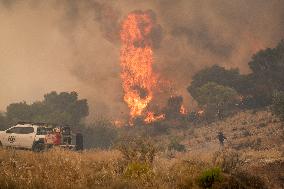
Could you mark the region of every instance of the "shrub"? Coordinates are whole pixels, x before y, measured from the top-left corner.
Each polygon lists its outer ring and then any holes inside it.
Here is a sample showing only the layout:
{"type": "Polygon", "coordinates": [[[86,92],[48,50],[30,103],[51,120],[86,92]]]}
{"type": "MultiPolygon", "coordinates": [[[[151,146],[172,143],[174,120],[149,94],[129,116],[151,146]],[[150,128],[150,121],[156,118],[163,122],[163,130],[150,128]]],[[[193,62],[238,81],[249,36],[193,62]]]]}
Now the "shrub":
{"type": "Polygon", "coordinates": [[[229,173],[234,172],[243,162],[241,159],[240,155],[238,152],[231,150],[223,150],[225,151],[220,151],[216,152],[213,156],[213,164],[220,167],[224,172],[229,173]]]}
{"type": "Polygon", "coordinates": [[[107,149],[111,147],[113,143],[117,138],[118,136],[117,129],[109,120],[105,119],[97,119],[92,125],[87,128],[84,129],[83,132],[85,140],[84,139],[85,147],[88,148],[96,148],[107,149]]]}
{"type": "Polygon", "coordinates": [[[236,150],[249,149],[247,148],[252,149],[259,150],[263,148],[262,143],[262,139],[260,138],[248,138],[232,145],[231,147],[236,150]]]}
{"type": "Polygon", "coordinates": [[[205,188],[210,188],[212,187],[214,183],[219,182],[222,180],[221,173],[221,169],[219,167],[215,167],[204,171],[200,176],[198,179],[198,183],[200,187],[205,188]]]}
{"type": "Polygon", "coordinates": [[[185,145],[181,144],[180,143],[177,139],[172,139],[169,145],[168,144],[168,149],[170,150],[174,150],[180,152],[185,152],[186,150],[186,149],[185,145]]]}
{"type": "Polygon", "coordinates": [[[148,181],[152,178],[154,174],[152,170],[151,166],[146,163],[132,162],[133,163],[129,163],[125,170],[124,175],[125,178],[128,179],[135,180],[148,181]]]}
{"type": "Polygon", "coordinates": [[[232,174],[232,180],[235,180],[235,184],[231,183],[230,182],[231,187],[232,185],[238,185],[238,188],[251,188],[266,189],[268,188],[264,180],[260,177],[256,175],[254,175],[244,171],[238,171],[234,174],[232,174]]]}
{"type": "Polygon", "coordinates": [[[284,119],[284,92],[281,91],[281,92],[278,91],[274,93],[273,97],[272,112],[277,116],[283,121],[284,119]]]}
{"type": "Polygon", "coordinates": [[[145,127],[144,125],[144,128],[143,128],[147,135],[154,137],[155,136],[166,134],[168,133],[170,126],[170,124],[164,121],[163,122],[161,121],[157,121],[159,122],[154,122],[150,123],[149,127],[145,127]]]}
{"type": "Polygon", "coordinates": [[[266,189],[268,188],[266,184],[263,179],[255,175],[252,175],[244,171],[237,171],[236,173],[230,174],[223,174],[222,182],[217,185],[214,185],[213,188],[220,189],[226,188],[227,189],[255,189],[253,188],[262,189],[266,189]]]}
{"type": "Polygon", "coordinates": [[[199,187],[197,185],[198,183],[196,182],[204,169],[204,168],[208,166],[205,162],[194,159],[185,159],[187,160],[178,161],[171,165],[166,173],[163,173],[165,171],[163,171],[165,167],[161,167],[161,169],[157,171],[159,172],[159,177],[162,173],[164,174],[162,182],[170,183],[171,187],[169,188],[177,188],[182,189],[195,188],[199,187]]]}
{"type": "Polygon", "coordinates": [[[122,154],[124,158],[127,162],[138,162],[143,163],[152,164],[157,151],[156,148],[149,139],[142,138],[140,137],[136,138],[132,137],[128,137],[128,138],[121,139],[116,145],[116,147],[122,154]]]}

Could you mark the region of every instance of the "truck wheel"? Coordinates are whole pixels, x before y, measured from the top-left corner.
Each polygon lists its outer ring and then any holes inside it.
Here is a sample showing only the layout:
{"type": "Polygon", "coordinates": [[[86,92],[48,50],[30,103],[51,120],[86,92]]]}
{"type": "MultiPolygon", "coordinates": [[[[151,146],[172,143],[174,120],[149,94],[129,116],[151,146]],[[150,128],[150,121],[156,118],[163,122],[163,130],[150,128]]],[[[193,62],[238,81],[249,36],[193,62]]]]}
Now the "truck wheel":
{"type": "Polygon", "coordinates": [[[34,143],[32,149],[32,151],[36,152],[40,152],[44,150],[44,144],[42,143],[34,143]]]}

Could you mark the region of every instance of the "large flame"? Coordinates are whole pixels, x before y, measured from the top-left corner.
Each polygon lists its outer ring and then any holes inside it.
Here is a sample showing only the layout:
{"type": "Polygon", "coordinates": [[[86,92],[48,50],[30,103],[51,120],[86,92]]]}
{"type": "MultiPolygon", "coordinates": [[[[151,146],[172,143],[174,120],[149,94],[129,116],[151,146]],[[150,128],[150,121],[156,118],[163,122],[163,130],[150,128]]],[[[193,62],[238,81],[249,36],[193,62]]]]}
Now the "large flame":
{"type": "Polygon", "coordinates": [[[121,75],[124,93],[124,99],[130,109],[130,114],[131,118],[133,118],[142,115],[144,110],[152,99],[153,95],[152,89],[156,82],[156,79],[153,73],[152,66],[153,62],[153,58],[152,43],[150,36],[153,28],[153,21],[150,15],[146,12],[133,12],[128,15],[122,23],[122,26],[120,34],[121,41],[122,43],[120,55],[120,62],[122,69],[121,75]]]}

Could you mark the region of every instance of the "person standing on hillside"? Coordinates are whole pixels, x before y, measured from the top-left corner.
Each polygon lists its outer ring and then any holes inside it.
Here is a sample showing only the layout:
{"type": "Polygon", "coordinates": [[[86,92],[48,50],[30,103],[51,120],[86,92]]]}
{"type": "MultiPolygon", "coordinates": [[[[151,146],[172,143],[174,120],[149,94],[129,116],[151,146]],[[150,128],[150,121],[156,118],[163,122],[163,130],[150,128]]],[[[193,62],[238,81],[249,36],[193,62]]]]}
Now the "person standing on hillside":
{"type": "Polygon", "coordinates": [[[223,132],[218,132],[218,135],[217,136],[221,146],[224,146],[224,140],[227,139],[224,135],[223,132]]]}

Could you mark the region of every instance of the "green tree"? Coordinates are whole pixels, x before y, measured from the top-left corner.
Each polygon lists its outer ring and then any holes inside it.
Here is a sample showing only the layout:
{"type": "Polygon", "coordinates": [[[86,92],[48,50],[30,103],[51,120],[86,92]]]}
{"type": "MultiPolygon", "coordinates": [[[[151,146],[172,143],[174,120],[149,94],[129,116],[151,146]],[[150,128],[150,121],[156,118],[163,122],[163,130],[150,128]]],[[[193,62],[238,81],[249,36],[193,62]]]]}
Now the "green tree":
{"type": "Polygon", "coordinates": [[[210,82],[206,84],[197,89],[197,97],[196,99],[200,105],[217,104],[215,105],[230,104],[236,102],[237,92],[233,89],[229,87],[223,86],[213,82],[210,82]]]}
{"type": "Polygon", "coordinates": [[[276,73],[272,75],[262,75],[265,77],[278,78],[284,78],[283,74],[281,74],[284,68],[284,40],[281,40],[275,48],[269,48],[260,51],[253,56],[251,62],[250,60],[249,65],[254,74],[261,74],[261,75],[265,72],[267,73],[272,72],[276,73]]]}
{"type": "Polygon", "coordinates": [[[36,102],[30,105],[25,102],[17,103],[10,104],[7,108],[7,117],[9,121],[13,124],[20,121],[45,122],[57,124],[62,124],[75,126],[79,125],[81,119],[88,115],[88,105],[86,99],[79,100],[77,92],[66,93],[68,92],[64,92],[57,94],[56,92],[52,92],[45,95],[43,101],[36,102]]]}
{"type": "Polygon", "coordinates": [[[222,177],[221,173],[222,173],[221,169],[218,167],[213,167],[213,168],[205,170],[199,177],[197,180],[200,187],[207,189],[212,188],[213,184],[217,182],[221,182],[222,181],[222,177]]]}
{"type": "Polygon", "coordinates": [[[14,103],[10,104],[7,108],[7,119],[8,119],[10,123],[15,123],[21,121],[28,121],[32,120],[32,113],[29,105],[25,102],[22,102],[18,103],[14,103]]]}
{"type": "Polygon", "coordinates": [[[43,109],[42,113],[46,113],[47,114],[43,115],[44,119],[49,122],[57,123],[61,123],[73,125],[78,125],[80,121],[83,117],[87,116],[89,112],[88,109],[87,99],[78,100],[78,95],[76,92],[66,93],[68,92],[63,92],[58,94],[55,92],[51,92],[51,93],[44,95],[44,101],[41,103],[44,105],[37,105],[38,107],[42,106],[44,108],[43,109]]]}
{"type": "Polygon", "coordinates": [[[0,112],[0,130],[3,130],[9,127],[8,123],[7,118],[4,114],[0,112]]]}
{"type": "Polygon", "coordinates": [[[204,106],[209,114],[209,112],[210,112],[216,115],[220,118],[221,118],[231,112],[231,111],[235,106],[235,105],[238,101],[238,93],[232,88],[217,84],[218,83],[212,82],[210,82],[206,84],[197,89],[196,94],[196,99],[199,105],[204,106]]]}
{"type": "Polygon", "coordinates": [[[281,92],[277,91],[276,91],[273,96],[272,111],[275,115],[279,117],[283,122],[284,119],[284,93],[282,90],[281,92]]]}
{"type": "Polygon", "coordinates": [[[248,93],[252,95],[256,101],[259,106],[263,106],[270,105],[272,101],[273,91],[277,90],[284,91],[284,42],[283,40],[274,48],[269,48],[260,51],[254,55],[249,63],[249,67],[251,67],[252,73],[248,75],[248,79],[247,82],[251,83],[252,87],[248,88],[248,93]]]}
{"type": "Polygon", "coordinates": [[[248,63],[252,73],[245,75],[241,75],[237,69],[233,69],[227,70],[225,68],[215,65],[209,68],[204,69],[195,74],[192,80],[191,85],[187,88],[193,98],[196,99],[197,95],[197,90],[203,85],[209,82],[214,82],[220,85],[226,86],[235,89],[243,98],[243,107],[252,108],[264,107],[271,104],[272,102],[273,91],[277,90],[284,91],[284,39],[274,48],[269,48],[260,51],[253,55],[251,61],[248,63]]]}
{"type": "Polygon", "coordinates": [[[181,139],[176,138],[172,138],[168,146],[169,151],[170,150],[174,150],[180,152],[185,152],[186,150],[186,146],[182,144],[181,143],[181,139]]]}
{"type": "Polygon", "coordinates": [[[227,70],[224,68],[217,65],[215,65],[209,68],[206,68],[200,71],[193,76],[191,84],[187,89],[188,91],[194,99],[196,99],[198,91],[199,88],[209,82],[214,82],[220,85],[221,85],[233,88],[240,93],[244,93],[242,92],[246,90],[248,84],[250,84],[245,81],[246,80],[245,76],[241,75],[240,74],[238,69],[233,69],[227,70]]]}

